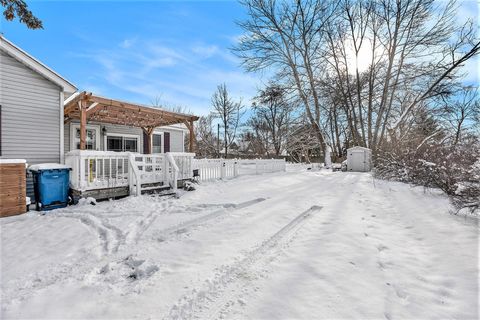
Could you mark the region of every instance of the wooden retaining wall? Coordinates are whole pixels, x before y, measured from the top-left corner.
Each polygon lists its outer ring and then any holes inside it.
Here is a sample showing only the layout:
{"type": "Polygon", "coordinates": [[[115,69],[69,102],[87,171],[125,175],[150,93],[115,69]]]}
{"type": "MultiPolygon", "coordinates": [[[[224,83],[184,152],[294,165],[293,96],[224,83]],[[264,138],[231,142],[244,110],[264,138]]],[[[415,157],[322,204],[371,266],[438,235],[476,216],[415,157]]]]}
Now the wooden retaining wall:
{"type": "Polygon", "coordinates": [[[26,212],[26,170],[25,163],[0,163],[0,217],[3,217],[21,214],[26,212]]]}

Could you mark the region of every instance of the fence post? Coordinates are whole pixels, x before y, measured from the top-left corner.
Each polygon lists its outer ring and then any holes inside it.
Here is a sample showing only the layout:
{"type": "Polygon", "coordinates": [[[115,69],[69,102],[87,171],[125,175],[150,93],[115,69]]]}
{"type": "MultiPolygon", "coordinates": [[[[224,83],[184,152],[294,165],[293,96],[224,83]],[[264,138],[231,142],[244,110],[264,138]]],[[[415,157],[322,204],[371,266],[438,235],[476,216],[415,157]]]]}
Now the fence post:
{"type": "Polygon", "coordinates": [[[226,161],[222,161],[221,164],[221,179],[224,179],[225,177],[226,165],[226,161]]]}
{"type": "Polygon", "coordinates": [[[238,176],[238,162],[236,159],[234,162],[234,171],[233,169],[234,173],[233,172],[235,178],[236,177],[238,176]]]}

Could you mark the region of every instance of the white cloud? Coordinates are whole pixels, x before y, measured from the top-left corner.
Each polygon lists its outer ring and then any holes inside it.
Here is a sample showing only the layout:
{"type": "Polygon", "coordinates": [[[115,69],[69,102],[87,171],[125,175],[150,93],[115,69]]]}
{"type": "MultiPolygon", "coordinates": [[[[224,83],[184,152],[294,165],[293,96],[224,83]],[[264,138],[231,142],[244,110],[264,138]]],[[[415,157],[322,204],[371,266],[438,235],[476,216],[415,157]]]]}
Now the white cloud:
{"type": "MultiPolygon", "coordinates": [[[[102,89],[104,95],[109,95],[108,91],[103,88],[110,86],[114,92],[125,92],[125,96],[113,97],[128,100],[139,100],[135,102],[150,104],[153,97],[161,94],[164,101],[171,105],[182,105],[200,115],[208,113],[210,106],[210,99],[218,84],[225,83],[234,97],[243,97],[243,101],[246,105],[255,93],[260,80],[254,76],[242,72],[232,54],[216,45],[210,45],[200,44],[175,47],[167,46],[156,41],[146,41],[136,40],[135,45],[111,49],[102,49],[83,55],[97,63],[101,68],[94,69],[96,78],[101,78],[108,86],[102,86],[101,82],[96,86],[102,89]],[[207,61],[214,56],[217,60],[207,61]]],[[[91,88],[95,88],[96,83],[90,83],[91,88]]]]}
{"type": "Polygon", "coordinates": [[[218,53],[220,51],[219,50],[218,46],[214,45],[197,45],[193,47],[192,46],[192,51],[196,54],[203,58],[208,58],[218,53]]]}
{"type": "Polygon", "coordinates": [[[137,39],[135,38],[131,39],[127,39],[123,40],[120,44],[120,48],[121,47],[126,49],[131,47],[136,43],[137,39]]]}

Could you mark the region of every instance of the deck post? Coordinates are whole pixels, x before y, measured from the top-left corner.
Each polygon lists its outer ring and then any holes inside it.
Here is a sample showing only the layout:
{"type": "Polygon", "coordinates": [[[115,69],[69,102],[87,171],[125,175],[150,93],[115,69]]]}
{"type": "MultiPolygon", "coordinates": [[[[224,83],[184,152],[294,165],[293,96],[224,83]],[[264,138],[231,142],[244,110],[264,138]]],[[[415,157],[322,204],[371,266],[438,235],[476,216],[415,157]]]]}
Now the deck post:
{"type": "Polygon", "coordinates": [[[145,140],[144,147],[144,154],[152,154],[152,141],[153,129],[155,128],[149,127],[144,127],[142,129],[145,134],[146,142],[145,140]]]}
{"type": "Polygon", "coordinates": [[[188,127],[189,131],[189,152],[193,153],[194,151],[194,143],[195,139],[194,126],[194,121],[190,119],[188,127]]]}
{"type": "Polygon", "coordinates": [[[79,101],[80,117],[80,150],[85,150],[86,148],[86,132],[87,114],[87,110],[86,112],[87,106],[87,102],[84,98],[83,100],[79,101]]]}

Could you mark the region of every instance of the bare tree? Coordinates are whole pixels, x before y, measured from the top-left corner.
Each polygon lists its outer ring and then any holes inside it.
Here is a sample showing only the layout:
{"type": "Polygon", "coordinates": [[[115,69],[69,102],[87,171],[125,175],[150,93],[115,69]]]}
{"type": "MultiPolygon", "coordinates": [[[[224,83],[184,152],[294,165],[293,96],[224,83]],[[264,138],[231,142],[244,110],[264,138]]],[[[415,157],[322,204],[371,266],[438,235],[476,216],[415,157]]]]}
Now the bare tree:
{"type": "Polygon", "coordinates": [[[213,129],[213,122],[216,117],[212,114],[208,114],[210,115],[200,117],[195,127],[195,134],[197,141],[197,155],[205,157],[208,156],[219,157],[217,147],[218,137],[216,137],[216,134],[213,129]]]}
{"type": "Polygon", "coordinates": [[[278,85],[270,83],[265,89],[259,91],[258,96],[254,98],[254,103],[253,107],[254,113],[252,117],[252,124],[259,129],[266,129],[267,136],[265,138],[265,149],[268,151],[270,147],[274,150],[275,156],[279,156],[286,141],[288,130],[288,126],[292,117],[292,112],[294,109],[294,105],[291,100],[288,100],[286,94],[286,89],[278,85]]]}
{"type": "Polygon", "coordinates": [[[223,137],[224,155],[226,159],[228,156],[228,150],[234,142],[237,134],[237,129],[239,128],[240,120],[243,114],[244,108],[242,105],[241,101],[234,101],[229,94],[225,84],[220,84],[211,99],[214,115],[218,118],[223,129],[223,137]]]}
{"type": "Polygon", "coordinates": [[[325,134],[320,123],[322,117],[320,99],[316,80],[322,72],[322,62],[323,30],[330,21],[336,6],[333,1],[322,1],[310,0],[290,2],[286,1],[262,0],[245,0],[241,1],[248,13],[249,19],[239,24],[246,31],[238,46],[234,48],[234,53],[241,58],[243,66],[249,71],[258,71],[273,67],[277,69],[279,77],[292,84],[298,96],[305,108],[305,113],[311,124],[318,138],[321,150],[325,150],[325,134]]]}
{"type": "Polygon", "coordinates": [[[287,143],[286,144],[286,148],[289,155],[295,162],[306,162],[310,163],[312,160],[320,158],[319,150],[320,152],[318,137],[315,131],[306,116],[307,115],[302,115],[299,119],[290,129],[287,143]]]}
{"type": "Polygon", "coordinates": [[[328,46],[326,57],[343,105],[346,112],[349,128],[355,143],[377,149],[385,139],[397,139],[405,134],[401,131],[410,125],[416,109],[422,108],[433,100],[455,94],[456,83],[462,76],[460,69],[465,62],[479,53],[480,47],[471,20],[459,25],[456,19],[457,6],[454,1],[415,0],[395,1],[358,1],[342,0],[334,23],[327,28],[328,46]],[[369,54],[369,61],[362,61],[369,67],[364,71],[359,70],[363,51],[369,54]]]}
{"type": "Polygon", "coordinates": [[[1,7],[4,7],[3,15],[7,21],[11,21],[17,17],[21,23],[24,23],[28,28],[33,29],[43,29],[43,25],[41,20],[34,16],[32,12],[28,8],[26,2],[22,0],[0,0],[1,7]]]}
{"type": "Polygon", "coordinates": [[[269,151],[270,139],[270,131],[264,119],[259,117],[254,114],[253,116],[249,118],[245,124],[248,129],[241,134],[242,138],[249,143],[251,147],[253,152],[258,156],[265,156],[270,157],[269,151]]]}
{"type": "Polygon", "coordinates": [[[480,124],[477,120],[480,114],[480,98],[478,92],[478,88],[464,88],[460,93],[450,99],[446,100],[444,105],[441,106],[442,117],[447,125],[447,130],[452,131],[453,145],[457,145],[461,139],[464,132],[476,125],[479,126],[480,124]]]}
{"type": "Polygon", "coordinates": [[[154,98],[150,100],[150,105],[155,108],[158,108],[166,110],[177,113],[190,114],[192,113],[190,109],[185,106],[181,105],[174,105],[168,102],[163,99],[161,94],[157,94],[154,98]]]}
{"type": "Polygon", "coordinates": [[[461,69],[464,63],[479,53],[480,43],[472,21],[459,23],[456,18],[457,6],[455,1],[413,0],[365,0],[361,1],[343,0],[338,2],[309,0],[305,1],[244,0],[244,4],[249,16],[248,20],[239,24],[246,32],[234,51],[242,60],[243,66],[249,71],[257,71],[272,67],[284,82],[296,88],[297,94],[305,108],[305,113],[316,133],[323,149],[336,136],[328,123],[329,119],[344,119],[345,135],[352,138],[352,143],[378,149],[387,139],[398,139],[405,135],[402,130],[407,129],[418,109],[430,104],[434,100],[453,95],[462,76],[461,69]],[[331,107],[333,102],[335,106],[335,115],[331,107]]]}

